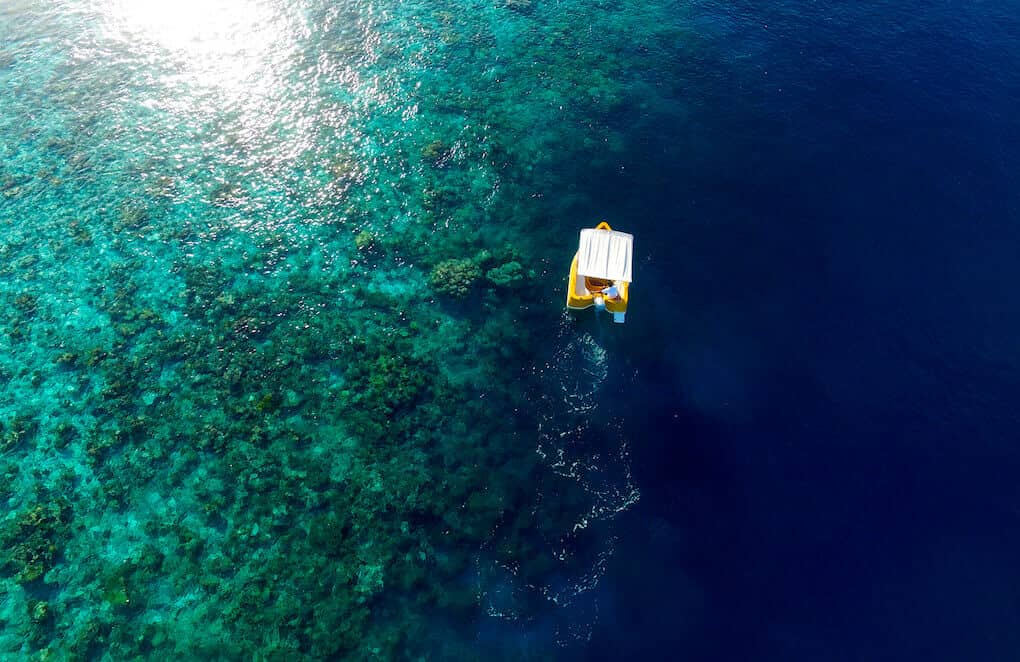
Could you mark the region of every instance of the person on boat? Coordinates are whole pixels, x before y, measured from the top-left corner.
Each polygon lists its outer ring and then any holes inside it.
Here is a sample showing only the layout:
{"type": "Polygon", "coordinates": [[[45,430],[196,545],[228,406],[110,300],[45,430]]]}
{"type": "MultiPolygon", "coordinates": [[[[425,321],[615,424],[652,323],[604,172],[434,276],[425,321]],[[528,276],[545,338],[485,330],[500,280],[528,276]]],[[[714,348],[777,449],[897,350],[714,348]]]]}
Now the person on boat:
{"type": "Polygon", "coordinates": [[[607,299],[615,301],[621,298],[619,282],[614,280],[613,283],[603,291],[603,293],[607,299]]]}

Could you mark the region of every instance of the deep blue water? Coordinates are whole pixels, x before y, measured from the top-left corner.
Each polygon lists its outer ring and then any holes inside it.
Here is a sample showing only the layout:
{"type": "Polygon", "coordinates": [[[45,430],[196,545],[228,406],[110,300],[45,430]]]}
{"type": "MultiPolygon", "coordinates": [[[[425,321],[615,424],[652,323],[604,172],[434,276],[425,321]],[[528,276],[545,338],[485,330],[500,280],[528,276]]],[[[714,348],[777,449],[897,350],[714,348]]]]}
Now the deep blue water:
{"type": "Polygon", "coordinates": [[[650,110],[632,128],[636,146],[616,174],[627,183],[604,202],[630,221],[646,260],[635,271],[640,284],[670,288],[670,306],[637,303],[620,342],[639,378],[618,385],[620,405],[628,411],[636,480],[644,498],[624,519],[621,547],[600,590],[602,618],[589,651],[590,659],[887,660],[1004,660],[1020,652],[1020,435],[1020,303],[1015,293],[1020,243],[1020,25],[1015,2],[900,2],[892,3],[696,2],[704,59],[696,64],[658,62],[659,83],[682,105],[696,96],[695,116],[673,117],[667,104],[650,110]]]}

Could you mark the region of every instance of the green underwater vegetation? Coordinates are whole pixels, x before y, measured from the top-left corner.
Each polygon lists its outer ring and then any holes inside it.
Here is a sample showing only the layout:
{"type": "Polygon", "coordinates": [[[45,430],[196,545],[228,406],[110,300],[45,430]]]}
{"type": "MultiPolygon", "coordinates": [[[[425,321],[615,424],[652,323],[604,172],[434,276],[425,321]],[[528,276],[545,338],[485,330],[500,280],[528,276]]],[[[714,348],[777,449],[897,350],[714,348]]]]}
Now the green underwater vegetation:
{"type": "MultiPolygon", "coordinates": [[[[0,82],[13,94],[0,112],[0,389],[0,496],[4,501],[0,566],[0,657],[42,660],[135,659],[516,659],[515,654],[477,649],[478,620],[524,618],[539,606],[558,609],[592,586],[611,551],[609,522],[638,497],[626,471],[625,445],[612,445],[621,474],[600,477],[579,473],[586,450],[564,431],[583,430],[607,356],[560,311],[563,273],[591,204],[575,196],[563,161],[583,161],[588,172],[609,169],[623,139],[611,118],[629,105],[625,88],[641,77],[624,63],[632,43],[628,10],[605,3],[561,5],[536,2],[271,3],[275,39],[233,65],[251,68],[231,79],[230,58],[171,49],[144,26],[126,23],[122,42],[113,3],[57,2],[42,16],[14,11],[0,33],[0,82]],[[594,387],[581,393],[588,409],[564,409],[560,376],[579,368],[594,387]],[[77,47],[36,37],[43,30],[76,37],[77,47]]],[[[683,31],[664,9],[659,33],[644,36],[651,48],[666,49],[683,31]]]]}

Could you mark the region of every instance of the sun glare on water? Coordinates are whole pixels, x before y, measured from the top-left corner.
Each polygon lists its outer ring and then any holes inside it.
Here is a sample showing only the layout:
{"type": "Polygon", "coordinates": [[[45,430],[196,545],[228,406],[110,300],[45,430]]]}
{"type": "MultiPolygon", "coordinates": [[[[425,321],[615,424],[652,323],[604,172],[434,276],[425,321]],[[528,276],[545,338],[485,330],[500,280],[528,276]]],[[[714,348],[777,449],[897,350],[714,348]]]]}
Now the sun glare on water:
{"type": "Polygon", "coordinates": [[[219,87],[235,87],[263,75],[273,53],[286,48],[288,35],[281,28],[281,22],[267,3],[250,0],[106,0],[100,4],[108,21],[108,29],[125,40],[140,44],[147,43],[164,51],[182,64],[181,74],[201,84],[219,87]]]}
{"type": "MultiPolygon", "coordinates": [[[[184,126],[190,127],[190,141],[179,144],[178,162],[193,157],[196,143],[203,158],[216,153],[218,161],[239,167],[249,181],[277,181],[276,173],[315,147],[314,116],[307,108],[311,94],[301,93],[305,80],[295,69],[295,55],[306,30],[299,15],[289,14],[280,0],[92,0],[91,8],[100,28],[92,58],[104,57],[113,62],[128,63],[138,84],[131,99],[136,107],[148,108],[150,122],[144,129],[159,146],[165,137],[184,135],[184,126]]],[[[126,105],[124,124],[134,125],[138,113],[126,105]]]]}

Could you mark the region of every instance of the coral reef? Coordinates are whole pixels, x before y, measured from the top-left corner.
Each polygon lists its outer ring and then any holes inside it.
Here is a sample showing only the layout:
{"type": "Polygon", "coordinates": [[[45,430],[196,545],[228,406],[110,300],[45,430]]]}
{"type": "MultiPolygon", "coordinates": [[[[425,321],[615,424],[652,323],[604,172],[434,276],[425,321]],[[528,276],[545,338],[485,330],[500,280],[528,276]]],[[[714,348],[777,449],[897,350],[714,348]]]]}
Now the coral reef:
{"type": "Polygon", "coordinates": [[[356,234],[354,240],[357,251],[366,251],[374,246],[376,238],[374,233],[367,230],[363,230],[356,234]]]}
{"type": "MultiPolygon", "coordinates": [[[[0,389],[0,496],[8,507],[0,528],[2,548],[0,654],[2,659],[449,659],[479,655],[477,629],[502,585],[506,614],[554,608],[549,586],[584,585],[592,565],[570,566],[582,535],[569,533],[593,500],[591,485],[562,477],[536,453],[536,436],[555,420],[541,405],[563,393],[533,369],[551,362],[550,343],[565,325],[558,304],[507,305],[498,294],[527,287],[548,293],[562,286],[555,265],[572,239],[542,219],[586,217],[566,164],[612,162],[614,99],[622,99],[611,54],[632,48],[630,33],[611,44],[589,42],[587,34],[612,35],[613,8],[553,14],[548,4],[494,2],[463,12],[463,5],[384,2],[378,9],[314,0],[298,15],[262,17],[287,34],[280,48],[245,63],[268,68],[220,86],[232,55],[192,63],[128,49],[119,59],[96,59],[109,44],[96,18],[53,15],[54,39],[11,39],[20,51],[18,72],[0,70],[10,101],[0,108],[0,184],[5,240],[0,247],[0,389]],[[65,47],[84,32],[98,42],[71,65],[65,47]]],[[[491,658],[520,659],[515,649],[491,658]]]]}
{"type": "Polygon", "coordinates": [[[437,139],[430,142],[422,148],[421,153],[423,159],[435,165],[442,165],[449,159],[452,153],[450,146],[440,139],[437,139]]]}
{"type": "Polygon", "coordinates": [[[476,282],[481,276],[481,270],[475,262],[468,258],[452,258],[438,263],[432,270],[429,276],[429,283],[433,290],[440,294],[456,298],[464,298],[470,293],[476,282]]]}
{"type": "Polygon", "coordinates": [[[527,13],[533,10],[533,4],[532,0],[504,0],[504,6],[507,8],[520,13],[527,13]]]}
{"type": "Polygon", "coordinates": [[[13,522],[8,522],[0,531],[0,541],[4,550],[4,569],[8,572],[13,572],[18,582],[23,583],[33,582],[39,579],[54,566],[67,533],[67,526],[70,514],[70,505],[61,500],[55,500],[34,506],[18,515],[13,522]]]}
{"type": "Polygon", "coordinates": [[[512,288],[520,286],[525,282],[527,276],[521,264],[514,260],[488,270],[486,273],[486,278],[494,287],[512,288]]]}

